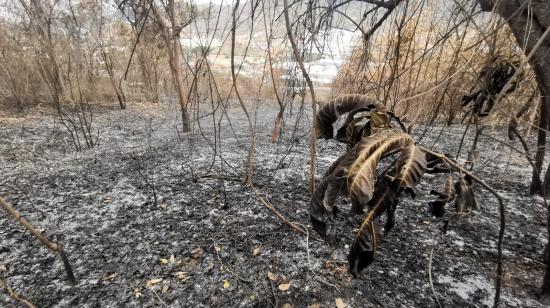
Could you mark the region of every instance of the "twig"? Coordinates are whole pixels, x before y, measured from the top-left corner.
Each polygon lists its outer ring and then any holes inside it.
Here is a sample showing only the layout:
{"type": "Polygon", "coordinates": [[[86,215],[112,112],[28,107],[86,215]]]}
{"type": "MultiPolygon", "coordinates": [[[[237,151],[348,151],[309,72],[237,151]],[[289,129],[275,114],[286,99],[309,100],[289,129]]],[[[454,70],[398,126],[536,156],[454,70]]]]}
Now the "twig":
{"type": "Polygon", "coordinates": [[[428,269],[429,281],[432,292],[437,303],[440,308],[442,308],[442,306],[439,300],[436,292],[434,287],[432,275],[432,264],[434,249],[436,240],[439,233],[436,233],[433,238],[432,245],[429,256],[428,265],[428,269]]]}
{"type": "Polygon", "coordinates": [[[0,278],[0,288],[3,288],[11,298],[30,308],[35,308],[37,307],[24,298],[20,296],[9,286],[5,280],[0,278]]]}
{"type": "Polygon", "coordinates": [[[0,198],[0,204],[7,212],[11,216],[24,227],[45,246],[53,252],[55,252],[59,254],[63,262],[69,280],[72,284],[76,284],[76,280],[72,268],[64,251],[62,245],[56,242],[49,241],[42,233],[37,230],[26,220],[22,217],[20,213],[16,210],[1,197],[0,198]]]}
{"type": "Polygon", "coordinates": [[[162,300],[158,294],[154,289],[151,289],[151,290],[155,296],[156,296],[159,301],[164,307],[168,307],[166,303],[163,301],[162,300]]]}
{"type": "Polygon", "coordinates": [[[313,270],[311,266],[310,258],[309,245],[309,233],[306,227],[302,225],[299,226],[303,227],[306,232],[306,248],[307,258],[308,268],[314,276],[316,278],[321,282],[336,289],[340,294],[341,292],[341,290],[336,285],[324,280],[316,274],[313,270]]]}
{"type": "Polygon", "coordinates": [[[270,210],[281,220],[287,225],[299,233],[306,235],[308,234],[307,228],[302,228],[299,224],[290,221],[281,214],[271,203],[261,196],[259,192],[256,188],[253,183],[252,184],[251,182],[250,187],[254,192],[258,200],[265,206],[270,210]]]}
{"type": "Polygon", "coordinates": [[[250,283],[253,281],[251,280],[245,279],[240,276],[230,269],[230,268],[223,264],[223,263],[218,253],[218,250],[215,248],[218,247],[215,241],[216,240],[212,240],[214,245],[214,250],[216,254],[218,261],[223,268],[225,270],[226,270],[235,277],[244,282],[250,283]]]}

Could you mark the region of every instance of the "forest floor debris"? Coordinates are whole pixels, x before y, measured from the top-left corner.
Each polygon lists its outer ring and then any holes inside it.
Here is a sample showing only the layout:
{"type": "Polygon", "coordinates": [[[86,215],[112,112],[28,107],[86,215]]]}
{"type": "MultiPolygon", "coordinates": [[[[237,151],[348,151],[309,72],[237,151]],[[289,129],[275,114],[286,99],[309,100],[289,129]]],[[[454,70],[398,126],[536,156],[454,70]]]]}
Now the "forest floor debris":
{"type": "MultiPolygon", "coordinates": [[[[342,211],[337,220],[338,243],[332,247],[321,241],[310,228],[308,235],[294,232],[261,203],[252,189],[243,185],[247,146],[247,125],[236,104],[222,118],[220,112],[194,123],[194,133],[181,133],[177,109],[171,104],[147,105],[131,103],[126,111],[103,107],[96,108],[94,128],[99,132],[99,146],[74,154],[64,128],[47,114],[29,117],[25,120],[5,120],[0,127],[0,194],[49,238],[64,244],[79,283],[73,287],[67,282],[62,263],[4,213],[0,214],[0,262],[6,270],[0,273],[16,292],[39,307],[170,306],[291,306],[350,307],[432,307],[436,305],[428,278],[428,259],[435,233],[439,232],[439,220],[429,217],[428,192],[442,183],[439,177],[427,174],[419,186],[417,199],[406,198],[398,205],[395,228],[383,239],[372,265],[356,280],[347,271],[346,257],[359,217],[346,214],[350,204],[343,197],[337,204],[342,211]],[[214,132],[220,118],[224,121],[222,131],[214,132]]],[[[543,274],[542,254],[546,240],[546,211],[541,198],[527,196],[531,170],[524,157],[490,139],[481,141],[481,161],[473,170],[505,197],[507,221],[504,249],[505,275],[501,301],[503,307],[543,307],[535,299],[543,274]]],[[[497,201],[476,185],[475,190],[480,209],[451,224],[446,235],[439,238],[433,254],[432,274],[435,291],[444,307],[483,307],[492,305],[496,262],[496,242],[499,224],[497,201]]],[[[284,134],[276,144],[271,143],[274,107],[260,106],[254,111],[258,134],[255,156],[254,182],[259,194],[292,222],[308,225],[309,190],[307,180],[311,118],[297,107],[288,110],[284,134]]],[[[455,154],[464,126],[454,125],[415,129],[420,145],[455,154]]],[[[344,145],[323,140],[319,142],[318,174],[319,178],[334,159],[344,152],[344,145]]],[[[484,131],[499,139],[505,140],[505,130],[495,127],[484,131]]],[[[16,303],[4,292],[0,292],[0,306],[10,307],[16,303]]]]}

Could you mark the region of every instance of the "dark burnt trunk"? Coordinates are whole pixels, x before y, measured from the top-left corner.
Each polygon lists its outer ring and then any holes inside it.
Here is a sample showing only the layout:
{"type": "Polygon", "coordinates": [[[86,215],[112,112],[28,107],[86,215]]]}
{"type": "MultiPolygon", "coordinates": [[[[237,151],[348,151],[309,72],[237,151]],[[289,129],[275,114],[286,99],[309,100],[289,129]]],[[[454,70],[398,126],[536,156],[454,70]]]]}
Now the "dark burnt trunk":
{"type": "Polygon", "coordinates": [[[534,167],[532,171],[532,176],[529,193],[533,195],[537,194],[542,195],[543,186],[540,179],[542,171],[542,167],[545,155],[546,139],[546,131],[548,124],[547,117],[542,115],[546,114],[546,110],[548,109],[547,104],[545,103],[543,98],[541,98],[540,107],[540,113],[538,125],[537,147],[535,157],[534,167]]]}
{"type": "MultiPolygon", "coordinates": [[[[530,192],[534,194],[542,194],[544,189],[540,179],[546,144],[546,131],[548,127],[550,108],[550,56],[550,37],[543,38],[550,26],[550,1],[506,0],[477,0],[483,10],[487,12],[494,12],[506,20],[516,39],[519,46],[526,46],[524,51],[526,55],[532,54],[529,63],[534,71],[541,97],[538,128],[537,149],[530,192]]],[[[547,244],[544,255],[544,260],[547,267],[544,276],[541,300],[546,301],[550,298],[550,248],[547,244]]],[[[548,227],[550,227],[550,214],[547,210],[548,220],[548,227]]]]}

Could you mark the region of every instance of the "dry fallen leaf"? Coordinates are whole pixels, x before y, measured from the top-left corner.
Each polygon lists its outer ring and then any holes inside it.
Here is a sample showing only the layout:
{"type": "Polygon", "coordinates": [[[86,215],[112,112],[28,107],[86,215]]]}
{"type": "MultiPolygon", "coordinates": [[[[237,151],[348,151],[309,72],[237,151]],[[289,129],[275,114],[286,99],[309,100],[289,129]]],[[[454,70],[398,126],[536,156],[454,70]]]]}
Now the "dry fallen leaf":
{"type": "Polygon", "coordinates": [[[275,281],[277,279],[276,275],[271,272],[268,272],[267,274],[268,278],[272,281],[275,281]]]}
{"type": "Polygon", "coordinates": [[[231,283],[227,280],[223,280],[223,288],[225,289],[229,288],[230,284],[231,283]]]}
{"type": "Polygon", "coordinates": [[[174,263],[175,261],[175,256],[172,254],[169,259],[170,264],[171,263],[174,263]]]}
{"type": "Polygon", "coordinates": [[[335,301],[336,307],[339,308],[345,308],[346,306],[346,305],[342,299],[340,298],[336,298],[335,301]]]}
{"type": "Polygon", "coordinates": [[[261,250],[261,247],[257,246],[259,247],[256,247],[253,251],[253,256],[255,256],[259,254],[260,254],[261,250]]]}
{"type": "Polygon", "coordinates": [[[174,273],[174,275],[177,279],[181,281],[185,281],[191,277],[188,276],[188,272],[181,271],[183,272],[178,272],[174,273]]]}
{"type": "Polygon", "coordinates": [[[221,247],[220,247],[216,245],[214,245],[214,248],[216,252],[220,252],[221,251],[221,247]]]}
{"type": "Polygon", "coordinates": [[[278,286],[279,290],[283,291],[287,291],[290,288],[291,284],[292,283],[283,283],[285,284],[281,284],[278,286]]]}
{"type": "Polygon", "coordinates": [[[307,306],[309,308],[321,308],[321,305],[318,303],[314,303],[307,306]]]}
{"type": "Polygon", "coordinates": [[[281,308],[293,308],[293,305],[289,303],[286,303],[282,305],[281,308]]]}
{"type": "Polygon", "coordinates": [[[139,288],[135,288],[134,290],[134,294],[137,299],[138,299],[142,296],[141,289],[139,288]]]}
{"type": "Polygon", "coordinates": [[[116,273],[111,273],[113,274],[108,274],[103,277],[102,279],[105,281],[112,281],[116,278],[118,274],[116,273]]]}
{"type": "Polygon", "coordinates": [[[163,294],[166,294],[167,293],[169,289],[169,285],[167,284],[168,285],[164,285],[161,290],[162,295],[163,294]]]}
{"type": "Polygon", "coordinates": [[[160,261],[161,264],[168,264],[169,262],[169,260],[167,259],[161,258],[160,261]]]}
{"type": "Polygon", "coordinates": [[[153,278],[155,279],[151,279],[146,282],[146,286],[149,287],[156,284],[160,283],[163,279],[161,278],[153,278]]]}
{"type": "Polygon", "coordinates": [[[199,248],[194,249],[191,253],[192,258],[197,259],[201,257],[204,253],[204,251],[201,247],[197,247],[199,248]]]}
{"type": "Polygon", "coordinates": [[[6,272],[7,270],[6,266],[4,264],[0,264],[0,272],[6,272]]]}

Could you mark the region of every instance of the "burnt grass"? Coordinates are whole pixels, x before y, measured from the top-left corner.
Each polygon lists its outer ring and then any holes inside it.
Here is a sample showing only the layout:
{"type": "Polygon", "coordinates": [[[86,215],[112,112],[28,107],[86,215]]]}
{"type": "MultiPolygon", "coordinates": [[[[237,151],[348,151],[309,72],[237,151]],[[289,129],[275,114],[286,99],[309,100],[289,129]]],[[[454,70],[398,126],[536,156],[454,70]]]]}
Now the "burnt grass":
{"type": "MultiPolygon", "coordinates": [[[[432,218],[428,210],[429,190],[441,188],[443,176],[426,175],[418,187],[416,199],[403,196],[397,208],[395,228],[383,238],[373,264],[356,279],[348,275],[346,256],[360,218],[348,213],[349,201],[343,197],[337,202],[341,212],[337,220],[337,243],[330,247],[311,231],[308,215],[310,196],[307,183],[310,115],[296,106],[288,112],[282,136],[275,144],[271,144],[271,131],[276,110],[271,106],[250,107],[257,129],[254,180],[258,192],[288,219],[309,227],[309,236],[294,232],[260,202],[251,188],[243,185],[247,146],[247,123],[236,103],[222,116],[222,107],[215,112],[215,125],[208,103],[194,113],[201,121],[193,123],[193,133],[182,133],[178,110],[173,104],[152,105],[130,104],[126,111],[106,106],[94,106],[94,130],[99,136],[99,143],[95,148],[74,152],[68,133],[53,115],[35,112],[23,118],[5,117],[0,120],[0,194],[49,238],[64,245],[78,280],[74,287],[68,283],[60,258],[49,251],[4,212],[0,212],[0,260],[7,269],[0,274],[16,292],[40,307],[124,307],[129,306],[256,307],[305,306],[334,307],[338,297],[350,307],[438,307],[429,280],[428,259],[433,249],[432,279],[435,293],[443,307],[492,307],[497,254],[496,245],[499,224],[498,205],[493,196],[478,185],[474,186],[479,210],[450,223],[446,235],[440,233],[441,219],[432,218]]],[[[531,170],[524,157],[489,138],[482,137],[480,144],[481,160],[474,168],[474,172],[501,193],[505,199],[507,224],[504,245],[505,273],[501,307],[538,307],[537,291],[540,286],[544,269],[542,254],[546,240],[546,212],[541,198],[527,196],[531,170]]],[[[456,153],[464,126],[415,128],[419,143],[439,151],[456,153]]],[[[318,179],[345,147],[334,141],[323,141],[318,144],[318,179]]],[[[506,141],[506,130],[501,127],[488,127],[484,133],[506,141]]],[[[15,307],[19,304],[0,291],[0,307],[15,307]]],[[[464,148],[469,149],[472,134],[468,134],[464,148]]],[[[507,141],[520,149],[519,143],[507,141]]]]}

